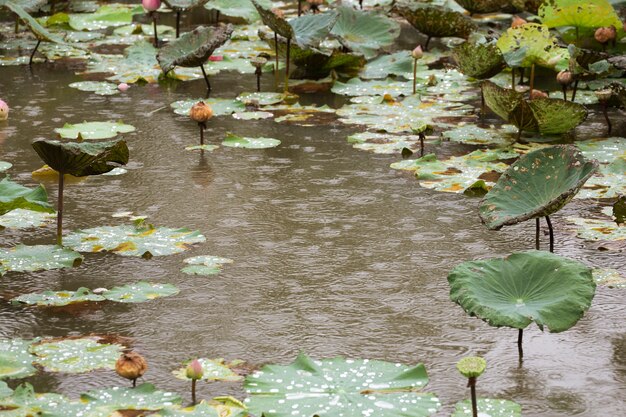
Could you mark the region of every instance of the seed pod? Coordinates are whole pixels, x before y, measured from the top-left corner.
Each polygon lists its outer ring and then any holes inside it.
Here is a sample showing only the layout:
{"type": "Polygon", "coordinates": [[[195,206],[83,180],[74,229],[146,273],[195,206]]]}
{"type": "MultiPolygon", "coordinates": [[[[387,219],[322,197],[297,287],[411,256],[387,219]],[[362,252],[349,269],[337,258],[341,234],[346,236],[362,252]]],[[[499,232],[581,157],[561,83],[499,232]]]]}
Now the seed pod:
{"type": "Polygon", "coordinates": [[[557,74],[556,79],[558,83],[564,86],[566,86],[570,85],[573,81],[573,76],[571,72],[567,70],[562,70],[557,74]]]}
{"type": "Polygon", "coordinates": [[[478,357],[465,357],[458,362],[456,366],[460,373],[467,378],[476,378],[480,376],[486,369],[486,362],[484,358],[478,357]]]}
{"type": "Polygon", "coordinates": [[[148,367],[146,360],[138,353],[132,351],[122,354],[118,359],[115,366],[115,369],[118,375],[122,377],[133,381],[133,386],[135,380],[143,375],[146,371],[148,367]]]}
{"type": "Polygon", "coordinates": [[[189,115],[191,119],[198,123],[204,123],[210,119],[213,115],[213,112],[210,106],[206,104],[202,101],[200,101],[192,106],[190,110],[189,115]]]}

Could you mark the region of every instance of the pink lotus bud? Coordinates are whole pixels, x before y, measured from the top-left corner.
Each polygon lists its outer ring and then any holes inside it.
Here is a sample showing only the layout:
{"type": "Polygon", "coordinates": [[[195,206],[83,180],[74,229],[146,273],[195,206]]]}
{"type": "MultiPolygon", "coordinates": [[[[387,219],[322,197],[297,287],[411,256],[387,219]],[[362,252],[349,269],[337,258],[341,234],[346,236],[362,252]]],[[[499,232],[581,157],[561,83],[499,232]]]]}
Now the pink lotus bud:
{"type": "Polygon", "coordinates": [[[548,98],[548,94],[542,91],[538,90],[532,90],[530,94],[530,98],[533,99],[548,98]]]}
{"type": "Polygon", "coordinates": [[[127,83],[121,83],[116,87],[122,92],[123,92],[127,91],[130,87],[127,83]]]}
{"type": "Polygon", "coordinates": [[[221,55],[217,55],[215,56],[211,56],[209,57],[209,61],[216,62],[223,61],[224,57],[221,55]]]}
{"type": "Polygon", "coordinates": [[[594,38],[600,43],[604,44],[615,39],[616,37],[616,30],[614,26],[609,26],[611,27],[602,27],[597,29],[594,34],[594,38]]]}
{"type": "Polygon", "coordinates": [[[161,0],[142,0],[142,4],[145,10],[149,12],[151,12],[155,11],[159,8],[161,4],[161,0]]]}
{"type": "Polygon", "coordinates": [[[566,86],[570,85],[573,81],[573,76],[571,72],[567,70],[562,70],[557,74],[556,79],[559,84],[566,86]]]}
{"type": "Polygon", "coordinates": [[[9,112],[9,108],[7,104],[7,103],[0,99],[0,121],[3,121],[8,119],[9,112]]]}
{"type": "Polygon", "coordinates": [[[526,20],[518,16],[514,16],[512,20],[511,27],[512,28],[516,28],[528,23],[526,20]]]}
{"type": "Polygon", "coordinates": [[[416,60],[421,59],[423,56],[423,51],[421,45],[419,45],[411,52],[411,56],[416,60]]]}
{"type": "Polygon", "coordinates": [[[187,365],[186,370],[186,377],[194,380],[198,380],[202,378],[203,374],[203,370],[202,366],[198,360],[194,359],[187,365]]]}

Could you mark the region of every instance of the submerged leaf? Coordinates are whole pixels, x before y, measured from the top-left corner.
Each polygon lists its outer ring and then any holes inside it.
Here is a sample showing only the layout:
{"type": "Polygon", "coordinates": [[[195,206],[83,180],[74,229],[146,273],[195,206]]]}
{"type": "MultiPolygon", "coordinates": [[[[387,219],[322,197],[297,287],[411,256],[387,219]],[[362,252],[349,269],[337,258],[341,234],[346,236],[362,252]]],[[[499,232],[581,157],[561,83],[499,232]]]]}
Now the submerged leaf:
{"type": "Polygon", "coordinates": [[[0,277],[9,271],[20,272],[33,272],[38,271],[74,267],[79,266],[83,258],[80,254],[69,249],[53,245],[38,245],[32,246],[18,245],[10,249],[0,248],[0,277]]]}

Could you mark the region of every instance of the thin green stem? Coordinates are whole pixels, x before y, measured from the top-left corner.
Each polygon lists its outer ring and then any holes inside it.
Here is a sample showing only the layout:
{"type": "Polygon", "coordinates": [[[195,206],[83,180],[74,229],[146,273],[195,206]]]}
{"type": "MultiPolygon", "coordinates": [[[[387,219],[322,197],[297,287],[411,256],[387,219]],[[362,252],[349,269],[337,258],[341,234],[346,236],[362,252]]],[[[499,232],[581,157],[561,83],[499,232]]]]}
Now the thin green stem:
{"type": "Polygon", "coordinates": [[[58,183],[58,189],[57,212],[57,234],[56,239],[57,241],[57,245],[62,246],[62,231],[63,209],[63,202],[64,180],[64,174],[60,172],[58,174],[59,178],[58,183]]]}

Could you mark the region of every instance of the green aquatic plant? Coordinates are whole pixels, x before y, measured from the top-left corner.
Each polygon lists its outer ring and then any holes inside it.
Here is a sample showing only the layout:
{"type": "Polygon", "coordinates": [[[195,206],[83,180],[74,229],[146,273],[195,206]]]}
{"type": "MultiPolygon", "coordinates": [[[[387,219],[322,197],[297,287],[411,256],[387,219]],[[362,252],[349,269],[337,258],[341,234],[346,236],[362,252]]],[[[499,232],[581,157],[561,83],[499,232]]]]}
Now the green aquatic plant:
{"type": "Polygon", "coordinates": [[[23,186],[10,180],[10,177],[7,176],[0,181],[0,216],[17,209],[25,209],[39,212],[50,213],[54,213],[54,209],[48,202],[48,198],[46,190],[41,184],[33,189],[23,186]]]}
{"type": "Polygon", "coordinates": [[[591,34],[596,28],[613,26],[616,28],[621,28],[622,24],[621,20],[612,5],[608,0],[544,0],[537,13],[543,24],[550,28],[567,26],[571,26],[575,27],[577,40],[581,35],[587,36],[591,34]]]}
{"type": "Polygon", "coordinates": [[[33,272],[42,270],[46,270],[75,267],[79,266],[82,262],[83,258],[79,253],[69,249],[54,245],[36,245],[32,246],[22,245],[17,245],[10,248],[0,248],[0,277],[9,271],[20,272],[33,272]]]}
{"type": "Polygon", "coordinates": [[[510,3],[510,0],[456,0],[457,3],[472,14],[477,13],[490,13],[499,11],[510,3]]]}
{"type": "Polygon", "coordinates": [[[121,122],[82,122],[84,123],[72,124],[67,123],[61,128],[55,128],[54,131],[59,134],[60,137],[66,139],[90,140],[105,139],[112,138],[121,133],[129,133],[135,131],[135,127],[121,122]]]}
{"type": "Polygon", "coordinates": [[[486,369],[487,363],[482,357],[466,357],[457,362],[456,368],[464,377],[468,378],[468,382],[467,386],[470,387],[471,395],[472,413],[473,417],[478,417],[478,411],[476,395],[476,380],[486,369]]]}
{"type": "Polygon", "coordinates": [[[48,372],[79,373],[88,372],[97,369],[114,369],[116,361],[121,352],[125,347],[119,344],[111,343],[106,343],[103,338],[95,337],[81,337],[79,338],[55,339],[39,341],[31,345],[30,350],[36,357],[34,362],[45,368],[48,372]]]}

